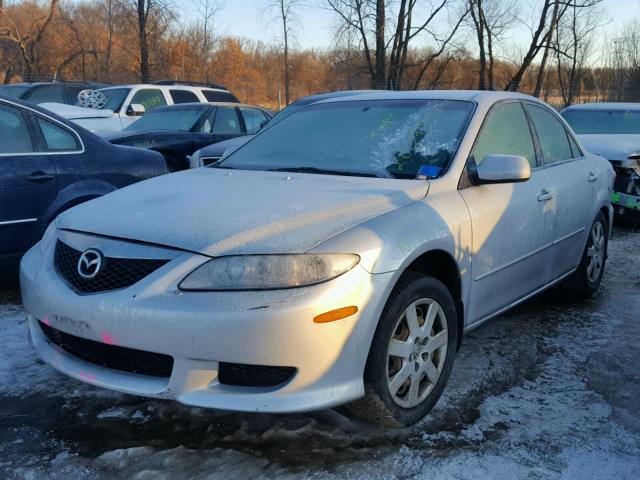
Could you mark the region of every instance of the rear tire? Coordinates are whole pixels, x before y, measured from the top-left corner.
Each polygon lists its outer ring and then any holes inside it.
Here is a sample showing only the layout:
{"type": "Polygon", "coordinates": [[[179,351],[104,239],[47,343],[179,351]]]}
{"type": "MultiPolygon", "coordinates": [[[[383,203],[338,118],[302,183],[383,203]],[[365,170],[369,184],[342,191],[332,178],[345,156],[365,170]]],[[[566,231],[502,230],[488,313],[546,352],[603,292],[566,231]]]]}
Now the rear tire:
{"type": "Polygon", "coordinates": [[[589,232],[587,242],[579,267],[565,282],[565,286],[569,292],[579,297],[587,298],[593,295],[599,288],[604,272],[606,261],[609,235],[608,226],[605,215],[600,211],[596,217],[589,232]]]}
{"type": "Polygon", "coordinates": [[[382,314],[371,346],[364,374],[365,394],[363,398],[346,405],[346,409],[353,414],[366,420],[391,427],[406,427],[418,421],[428,414],[440,397],[451,374],[458,338],[457,318],[454,300],[446,287],[438,280],[429,276],[408,272],[400,280],[392,293],[382,314]]]}

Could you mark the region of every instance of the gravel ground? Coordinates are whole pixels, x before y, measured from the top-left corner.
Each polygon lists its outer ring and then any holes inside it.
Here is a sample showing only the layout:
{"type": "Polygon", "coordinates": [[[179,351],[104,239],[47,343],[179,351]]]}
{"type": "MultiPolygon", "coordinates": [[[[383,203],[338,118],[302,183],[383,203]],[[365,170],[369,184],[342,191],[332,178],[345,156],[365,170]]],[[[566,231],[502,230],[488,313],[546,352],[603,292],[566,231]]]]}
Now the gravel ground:
{"type": "Polygon", "coordinates": [[[244,414],[205,410],[104,391],[66,378],[37,359],[28,342],[25,316],[17,291],[0,291],[0,478],[104,479],[109,478],[159,479],[203,478],[427,478],[636,479],[640,468],[640,372],[636,366],[640,355],[640,234],[617,226],[610,244],[610,257],[602,287],[591,300],[573,304],[557,292],[549,292],[480,327],[464,339],[447,392],[427,419],[407,430],[385,430],[351,420],[334,410],[295,415],[244,414]]]}

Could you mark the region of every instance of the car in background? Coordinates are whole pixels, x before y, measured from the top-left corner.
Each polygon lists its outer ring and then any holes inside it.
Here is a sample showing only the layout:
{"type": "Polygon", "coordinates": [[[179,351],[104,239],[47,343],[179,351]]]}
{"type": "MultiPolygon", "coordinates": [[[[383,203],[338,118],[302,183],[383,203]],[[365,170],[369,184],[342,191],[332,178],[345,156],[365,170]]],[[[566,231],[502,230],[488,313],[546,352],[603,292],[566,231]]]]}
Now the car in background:
{"type": "MultiPolygon", "coordinates": [[[[231,139],[215,143],[195,152],[190,159],[190,168],[196,168],[209,165],[219,160],[224,155],[233,151],[243,145],[251,139],[254,135],[249,134],[244,136],[231,139]]],[[[348,96],[365,94],[378,92],[375,90],[350,90],[346,91],[328,92],[303,97],[293,102],[283,109],[278,112],[269,123],[272,124],[310,104],[323,100],[348,96]]]]}
{"type": "Polygon", "coordinates": [[[20,256],[39,240],[47,227],[60,212],[87,200],[98,197],[124,186],[168,172],[162,155],[144,150],[115,146],[77,126],[41,108],[16,100],[0,96],[0,277],[7,277],[16,272],[20,256]]]}
{"type": "Polygon", "coordinates": [[[21,264],[22,299],[29,316],[32,343],[40,356],[59,371],[84,382],[132,394],[176,400],[187,405],[241,411],[283,413],[328,408],[343,404],[353,413],[388,426],[406,426],[423,419],[444,392],[463,333],[563,280],[575,295],[587,298],[598,289],[604,270],[612,213],[609,199],[613,169],[605,159],[582,150],[569,127],[553,109],[536,98],[512,92],[464,91],[378,92],[317,102],[273,124],[213,167],[198,168],[150,180],[64,212],[21,264]],[[136,273],[122,277],[127,266],[136,273]]]}
{"type": "Polygon", "coordinates": [[[26,82],[24,83],[15,83],[0,86],[0,95],[26,101],[33,104],[38,104],[48,102],[52,102],[70,105],[77,105],[78,101],[78,95],[82,90],[103,88],[107,84],[92,82],[26,82]]]}
{"type": "Polygon", "coordinates": [[[197,150],[207,145],[237,137],[255,134],[271,119],[272,115],[268,110],[249,105],[230,103],[189,103],[163,107],[152,110],[141,119],[125,128],[122,132],[105,138],[115,144],[151,149],[162,153],[171,172],[189,168],[190,156],[197,150]]]}
{"type": "Polygon", "coordinates": [[[159,84],[141,84],[116,86],[98,89],[91,96],[87,96],[87,103],[94,107],[70,106],[54,103],[46,103],[42,106],[65,118],[70,120],[99,135],[104,136],[121,131],[142,117],[145,113],[167,105],[197,102],[223,102],[238,103],[238,99],[222,85],[212,84],[194,86],[173,82],[164,81],[159,84]]]}
{"type": "Polygon", "coordinates": [[[616,173],[616,178],[611,199],[617,214],[624,215],[631,219],[640,220],[640,103],[589,103],[569,106],[560,113],[572,127],[585,147],[589,150],[606,158],[611,162],[616,173]]]}

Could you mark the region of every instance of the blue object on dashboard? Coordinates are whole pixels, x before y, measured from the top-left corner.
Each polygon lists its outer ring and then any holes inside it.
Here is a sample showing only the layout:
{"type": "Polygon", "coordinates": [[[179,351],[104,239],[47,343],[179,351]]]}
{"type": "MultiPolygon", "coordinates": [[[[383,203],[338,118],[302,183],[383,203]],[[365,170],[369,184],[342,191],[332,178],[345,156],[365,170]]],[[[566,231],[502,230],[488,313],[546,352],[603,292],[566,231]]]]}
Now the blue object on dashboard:
{"type": "Polygon", "coordinates": [[[442,172],[442,168],[435,166],[426,165],[422,165],[419,169],[416,178],[425,180],[430,179],[438,178],[442,172]]]}

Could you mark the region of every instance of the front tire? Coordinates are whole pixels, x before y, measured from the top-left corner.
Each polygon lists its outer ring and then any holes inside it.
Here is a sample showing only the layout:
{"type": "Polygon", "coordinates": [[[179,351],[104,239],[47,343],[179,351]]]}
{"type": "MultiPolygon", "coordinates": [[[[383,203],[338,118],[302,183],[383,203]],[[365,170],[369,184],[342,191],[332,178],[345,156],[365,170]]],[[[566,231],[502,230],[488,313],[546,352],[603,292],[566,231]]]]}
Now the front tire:
{"type": "Polygon", "coordinates": [[[422,419],[438,401],[451,374],[458,338],[457,318],[454,300],[445,285],[433,277],[409,272],[403,276],[393,291],[381,316],[370,350],[364,374],[365,397],[346,406],[354,414],[369,421],[392,427],[405,427],[422,419]]]}

